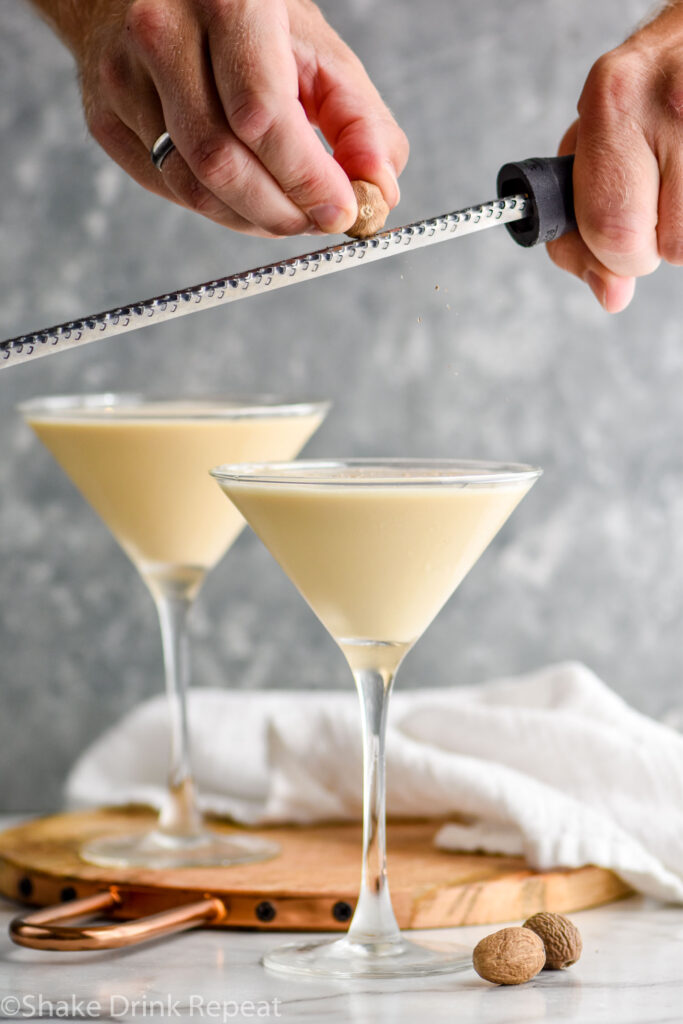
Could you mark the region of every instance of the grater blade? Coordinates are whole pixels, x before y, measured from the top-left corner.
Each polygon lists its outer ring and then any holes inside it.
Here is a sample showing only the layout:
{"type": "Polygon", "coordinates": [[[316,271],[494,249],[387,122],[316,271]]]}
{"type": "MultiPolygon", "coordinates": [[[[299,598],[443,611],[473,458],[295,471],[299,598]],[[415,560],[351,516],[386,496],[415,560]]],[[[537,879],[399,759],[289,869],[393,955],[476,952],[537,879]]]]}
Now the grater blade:
{"type": "Polygon", "coordinates": [[[524,219],[529,214],[531,201],[527,195],[517,194],[385,231],[367,239],[350,241],[170,293],[95,314],[0,342],[0,369],[158,323],[323,276],[498,225],[507,224],[524,219]]]}

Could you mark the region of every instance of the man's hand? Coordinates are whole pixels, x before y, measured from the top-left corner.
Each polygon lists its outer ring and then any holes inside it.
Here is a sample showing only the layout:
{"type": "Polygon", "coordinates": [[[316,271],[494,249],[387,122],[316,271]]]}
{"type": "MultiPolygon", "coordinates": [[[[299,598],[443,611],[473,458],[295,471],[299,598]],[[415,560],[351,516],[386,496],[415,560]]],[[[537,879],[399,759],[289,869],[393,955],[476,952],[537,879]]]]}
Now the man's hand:
{"type": "Polygon", "coordinates": [[[329,26],[312,0],[31,0],[55,26],[74,53],[79,66],[87,121],[92,133],[108,154],[144,187],[235,230],[262,236],[344,231],[356,219],[357,207],[350,179],[365,179],[378,185],[391,208],[400,200],[397,179],[407,161],[408,143],[357,58],[329,26]],[[150,146],[167,129],[177,148],[165,159],[161,172],[150,163],[150,146]],[[316,126],[333,149],[330,155],[316,131],[316,126]]]}
{"type": "Polygon", "coordinates": [[[674,0],[649,24],[640,29],[622,45],[600,58],[591,70],[578,104],[579,117],[562,139],[560,154],[575,152],[574,183],[578,233],[569,234],[547,246],[554,263],[586,281],[607,311],[614,313],[624,310],[633,296],[636,278],[654,271],[662,259],[673,264],[683,264],[683,1],[674,0]]]}

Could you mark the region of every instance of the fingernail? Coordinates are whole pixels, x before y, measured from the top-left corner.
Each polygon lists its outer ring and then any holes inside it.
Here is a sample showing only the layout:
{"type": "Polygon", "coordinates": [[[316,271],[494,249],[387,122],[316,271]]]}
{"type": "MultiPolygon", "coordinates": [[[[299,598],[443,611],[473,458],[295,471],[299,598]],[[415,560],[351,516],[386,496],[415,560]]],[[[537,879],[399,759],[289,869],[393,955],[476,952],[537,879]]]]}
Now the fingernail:
{"type": "Polygon", "coordinates": [[[602,306],[605,307],[606,301],[606,286],[598,274],[591,270],[587,270],[583,276],[583,280],[587,283],[602,306]]]}
{"type": "Polygon", "coordinates": [[[305,236],[322,236],[328,233],[313,224],[311,224],[306,231],[301,233],[305,236]]]}
{"type": "Polygon", "coordinates": [[[342,225],[347,222],[350,214],[342,208],[333,204],[324,204],[314,208],[309,211],[309,215],[318,226],[325,233],[335,233],[337,229],[342,230],[342,225]]]}

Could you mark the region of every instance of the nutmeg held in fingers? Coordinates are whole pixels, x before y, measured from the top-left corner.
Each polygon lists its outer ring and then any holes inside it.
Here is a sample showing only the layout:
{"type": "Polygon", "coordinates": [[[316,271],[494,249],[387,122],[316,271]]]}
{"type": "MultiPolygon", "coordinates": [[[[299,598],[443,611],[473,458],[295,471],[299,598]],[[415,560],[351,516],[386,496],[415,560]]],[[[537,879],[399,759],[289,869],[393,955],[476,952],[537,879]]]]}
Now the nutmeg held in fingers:
{"type": "Polygon", "coordinates": [[[355,238],[367,238],[375,234],[383,228],[390,210],[378,186],[362,180],[351,181],[356,198],[358,207],[358,216],[355,222],[345,233],[349,236],[355,238]]]}
{"type": "Polygon", "coordinates": [[[535,914],[524,923],[523,927],[530,930],[540,937],[544,944],[546,955],[546,968],[550,969],[559,970],[570,966],[577,962],[581,955],[582,949],[582,940],[578,928],[566,916],[556,913],[540,912],[535,914]]]}

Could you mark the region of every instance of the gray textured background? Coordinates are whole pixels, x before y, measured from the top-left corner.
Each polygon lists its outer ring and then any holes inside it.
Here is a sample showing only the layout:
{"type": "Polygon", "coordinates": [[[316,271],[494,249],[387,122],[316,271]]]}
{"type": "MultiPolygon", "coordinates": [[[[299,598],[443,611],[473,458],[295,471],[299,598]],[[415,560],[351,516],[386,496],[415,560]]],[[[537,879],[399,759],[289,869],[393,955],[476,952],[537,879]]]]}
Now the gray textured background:
{"type": "MultiPolygon", "coordinates": [[[[403,667],[402,686],[469,682],[566,658],[582,659],[636,706],[658,715],[680,701],[683,538],[683,360],[681,273],[666,267],[641,284],[633,307],[615,319],[603,313],[584,286],[556,270],[542,251],[522,252],[501,230],[137,334],[0,374],[0,561],[1,809],[56,807],[63,774],[85,744],[130,707],[162,686],[160,649],[152,603],[126,557],[14,413],[15,402],[35,394],[135,387],[170,391],[305,390],[334,398],[335,410],[307,450],[312,454],[403,454],[514,458],[542,464],[546,474],[403,667]]],[[[140,190],[86,137],[71,59],[26,6],[5,0],[0,10],[0,337],[306,250],[309,239],[269,242],[235,236],[140,190]]],[[[411,140],[412,151],[394,224],[490,198],[498,167],[506,160],[555,152],[593,59],[620,41],[649,7],[645,0],[348,0],[321,4],[339,31],[361,56],[411,140]]],[[[258,543],[246,533],[210,578],[195,610],[195,683],[244,687],[349,686],[348,671],[334,645],[258,543]]]]}

